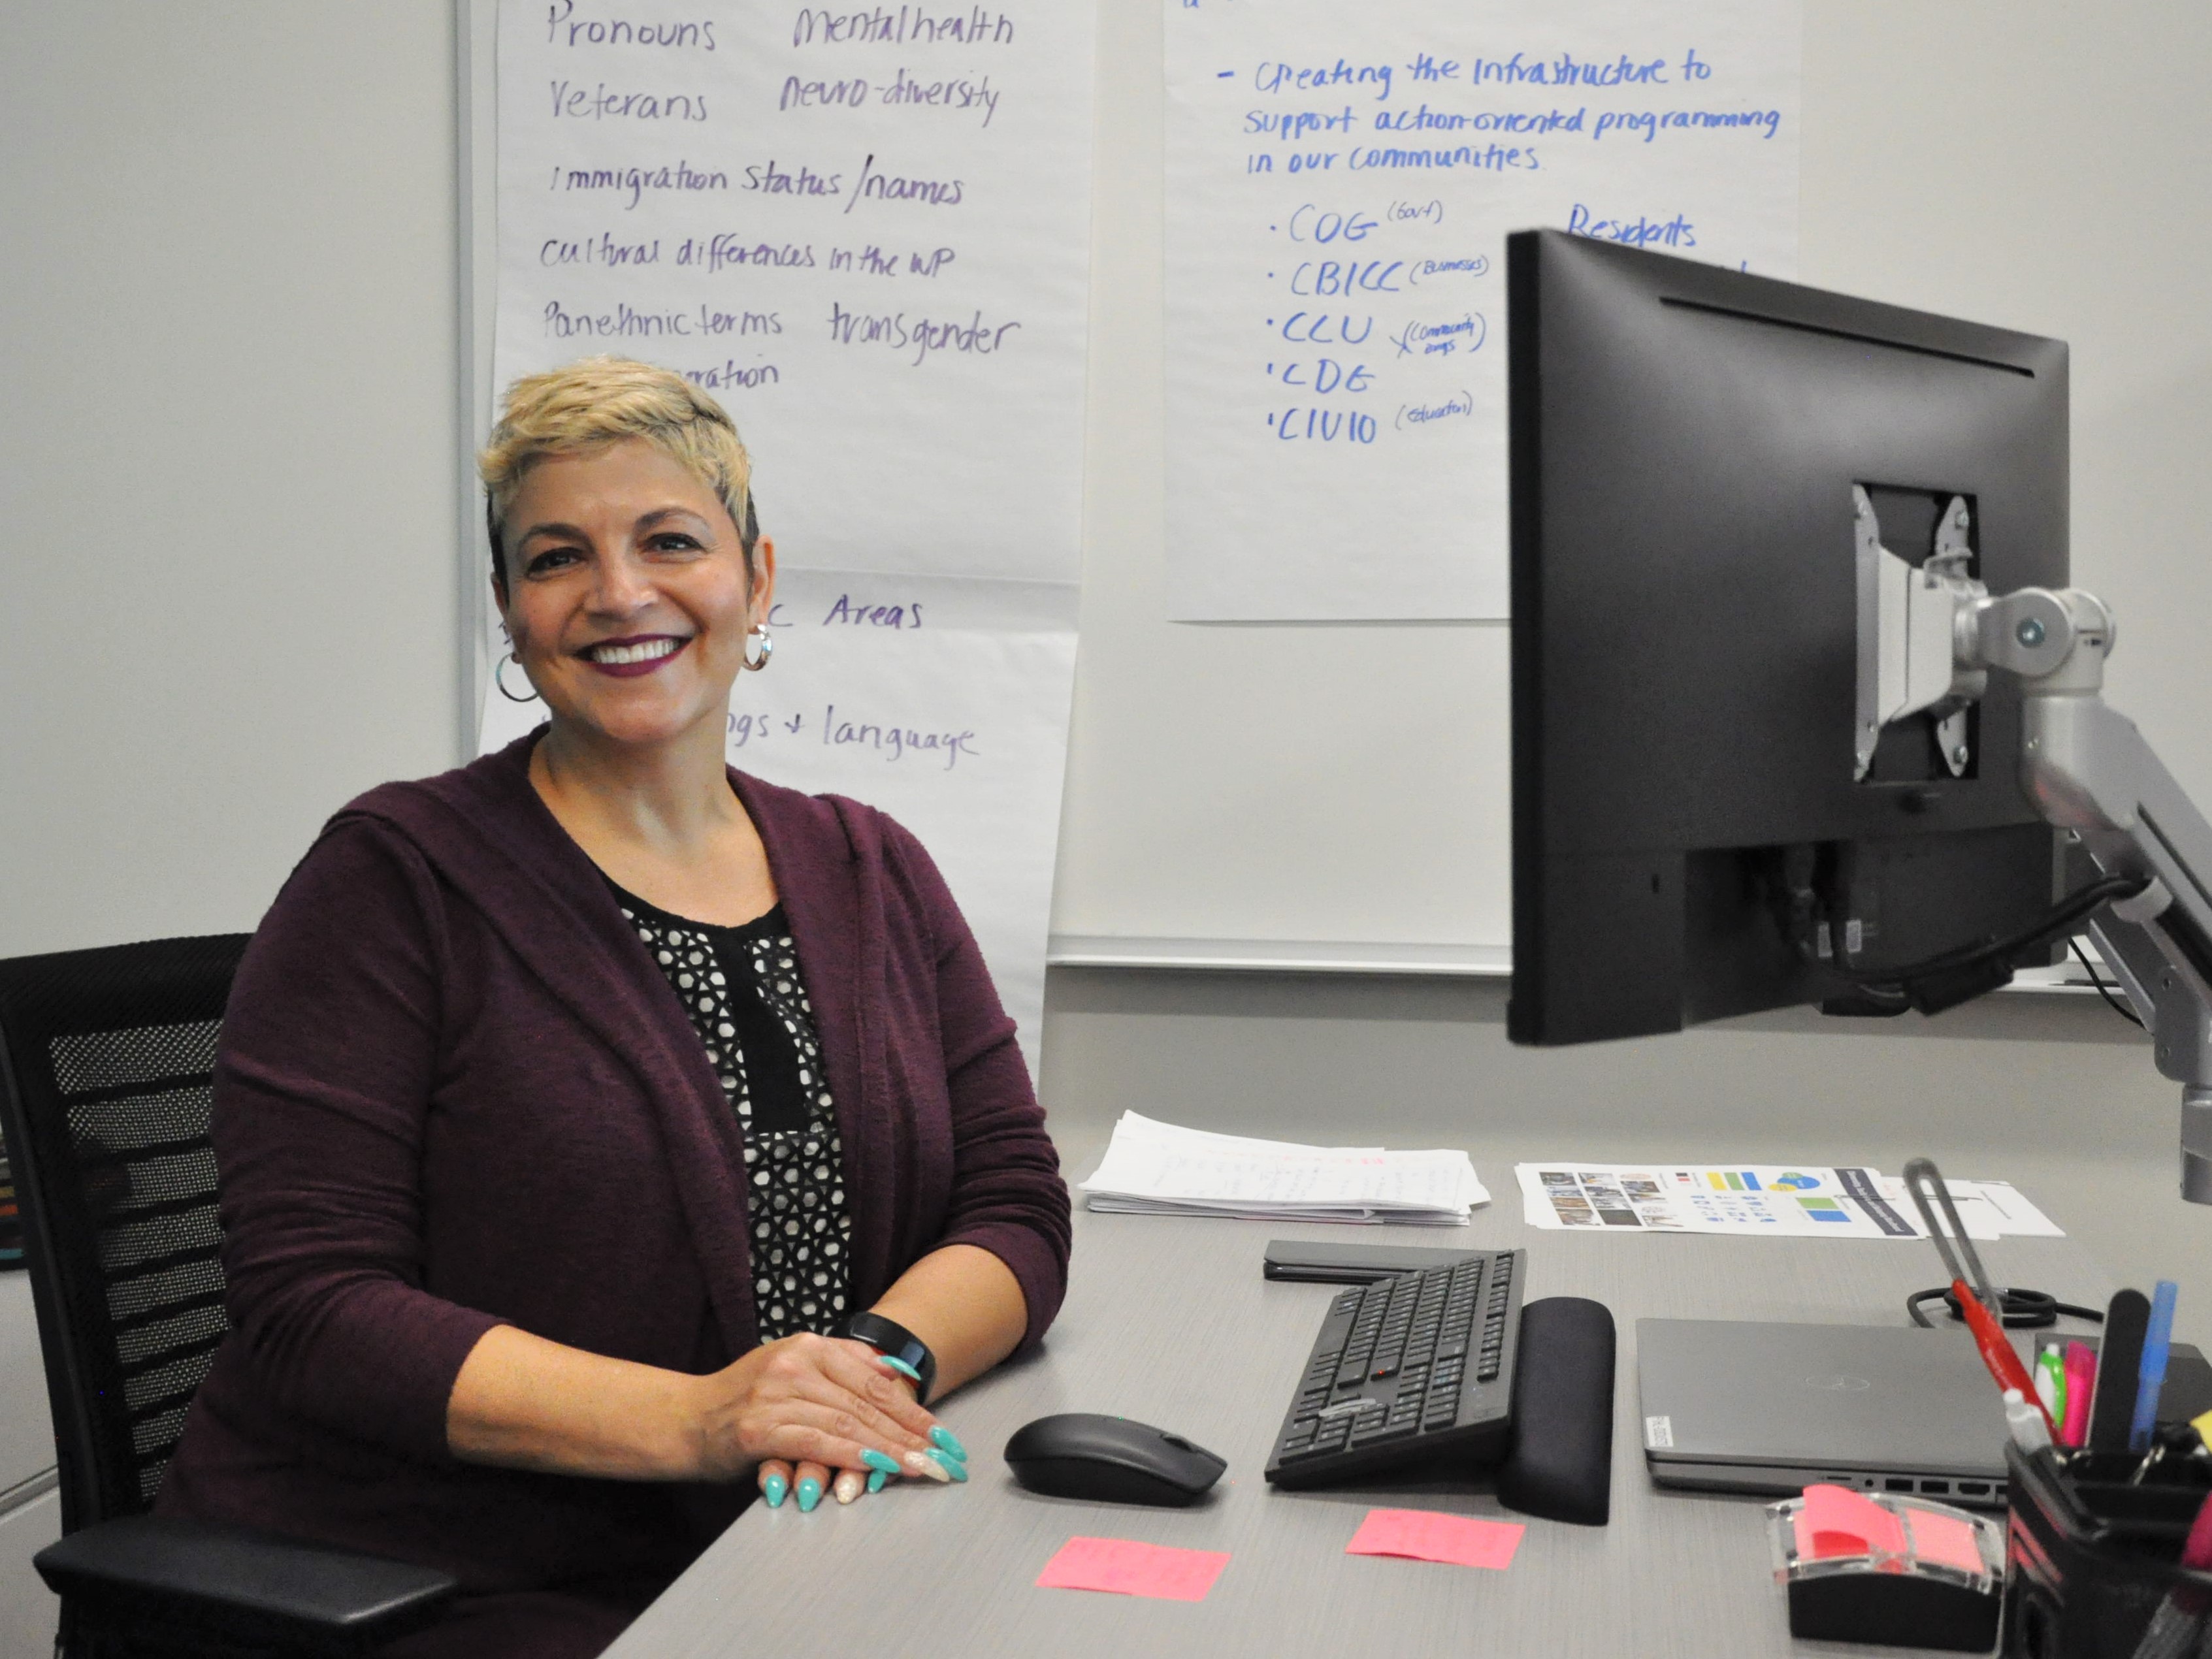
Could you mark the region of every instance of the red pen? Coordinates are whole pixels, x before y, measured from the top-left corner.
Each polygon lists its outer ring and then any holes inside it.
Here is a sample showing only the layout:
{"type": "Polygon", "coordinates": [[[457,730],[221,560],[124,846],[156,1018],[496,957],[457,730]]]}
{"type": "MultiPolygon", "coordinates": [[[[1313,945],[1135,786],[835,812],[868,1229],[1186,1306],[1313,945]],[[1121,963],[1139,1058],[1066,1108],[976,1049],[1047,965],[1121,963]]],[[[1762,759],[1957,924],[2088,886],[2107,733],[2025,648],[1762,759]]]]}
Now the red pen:
{"type": "Polygon", "coordinates": [[[1990,1290],[1986,1299],[1967,1283],[1965,1274],[1970,1269],[1977,1284],[1986,1288],[1989,1282],[1939,1170],[1931,1160],[1921,1157],[1905,1164],[1904,1179],[1923,1224],[1950,1276],[1950,1299],[1972,1334],[1985,1366],[2002,1392],[2018,1389],[2024,1401],[2033,1404],[2056,1442],[2057,1425],[2042,1403],[2027,1368],[2004,1334],[2000,1316],[1991,1306],[2002,1307],[2001,1293],[1990,1290]],[[1937,1220],[1934,1202],[1940,1203],[1946,1224],[1937,1220]]]}
{"type": "Polygon", "coordinates": [[[2033,1381],[1999,1322],[1962,1279],[1954,1279],[1950,1289],[1972,1334],[1984,1364],[2001,1389],[2019,1389],[2027,1401],[2034,1405],[2056,1437],[2056,1427],[2035,1392],[2033,1381]]]}

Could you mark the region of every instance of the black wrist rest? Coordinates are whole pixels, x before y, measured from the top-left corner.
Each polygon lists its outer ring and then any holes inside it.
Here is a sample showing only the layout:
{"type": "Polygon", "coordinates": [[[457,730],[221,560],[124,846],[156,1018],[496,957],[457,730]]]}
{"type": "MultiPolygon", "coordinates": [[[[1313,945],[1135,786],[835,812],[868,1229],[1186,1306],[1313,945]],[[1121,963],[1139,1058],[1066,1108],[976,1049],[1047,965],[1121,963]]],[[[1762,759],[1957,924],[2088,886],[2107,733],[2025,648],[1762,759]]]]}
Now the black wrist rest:
{"type": "Polygon", "coordinates": [[[1497,1495],[1509,1507],[1538,1517],[1595,1526],[1607,1525],[1609,1516],[1615,1364],[1615,1327],[1605,1305],[1580,1297],[1556,1297],[1528,1302],[1522,1310],[1513,1390],[1514,1443],[1497,1476],[1497,1495]]]}

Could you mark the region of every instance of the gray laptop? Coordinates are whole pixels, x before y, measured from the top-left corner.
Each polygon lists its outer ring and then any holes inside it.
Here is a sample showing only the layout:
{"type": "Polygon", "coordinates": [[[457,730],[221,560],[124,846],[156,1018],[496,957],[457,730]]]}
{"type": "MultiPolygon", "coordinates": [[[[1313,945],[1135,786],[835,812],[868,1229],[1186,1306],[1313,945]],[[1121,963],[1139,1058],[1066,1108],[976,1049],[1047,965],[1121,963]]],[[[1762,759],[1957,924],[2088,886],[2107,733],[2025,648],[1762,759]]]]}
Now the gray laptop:
{"type": "Polygon", "coordinates": [[[1827,1482],[1865,1492],[1911,1492],[1968,1506],[2003,1506],[2007,1427],[2001,1395],[1964,1329],[1644,1319],[1636,1322],[1640,1413],[1646,1462],[1661,1486],[1793,1496],[1808,1483],[1827,1482]]]}

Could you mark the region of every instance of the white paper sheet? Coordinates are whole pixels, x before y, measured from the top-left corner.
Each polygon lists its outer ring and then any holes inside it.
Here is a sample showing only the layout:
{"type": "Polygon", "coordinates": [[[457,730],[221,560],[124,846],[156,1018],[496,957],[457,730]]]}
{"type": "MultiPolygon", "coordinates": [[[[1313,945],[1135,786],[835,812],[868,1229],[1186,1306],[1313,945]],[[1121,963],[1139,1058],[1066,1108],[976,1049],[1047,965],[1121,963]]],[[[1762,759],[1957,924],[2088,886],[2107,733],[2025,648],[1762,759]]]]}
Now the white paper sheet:
{"type": "MultiPolygon", "coordinates": [[[[1964,1180],[1947,1176],[1945,1182],[1968,1238],[1979,1242],[2007,1237],[2064,1237],[2062,1230],[2008,1182],[1964,1180]]],[[[1882,1189],[1917,1227],[1918,1212],[1902,1176],[1881,1176],[1882,1189]]],[[[1921,1237],[1926,1237],[1925,1228],[1917,1228],[1921,1237]]]]}
{"type": "Polygon", "coordinates": [[[617,352],[676,368],[716,392],[754,449],[762,521],[792,565],[1074,581],[1078,574],[1088,271],[1092,7],[1084,0],[999,0],[992,6],[713,3],[713,0],[508,0],[501,9],[499,48],[499,289],[495,384],[596,352],[617,352]]]}
{"type": "Polygon", "coordinates": [[[1124,1112],[1098,1169],[1079,1185],[1091,1210],[1139,1213],[1222,1215],[1279,1220],[1464,1225],[1472,1206],[1490,1201],[1465,1152],[1455,1150],[1393,1152],[1379,1147],[1318,1147],[1190,1130],[1124,1112]]]}
{"type": "MultiPolygon", "coordinates": [[[[846,795],[880,808],[916,834],[938,865],[975,933],[1035,1072],[1042,1024],[1044,957],[1075,650],[1073,588],[1060,585],[809,571],[784,574],[772,618],[775,647],[767,671],[739,676],[732,699],[726,750],[732,765],[787,787],[846,795]]],[[[503,744],[544,719],[543,703],[513,704],[494,691],[486,701],[482,742],[486,750],[503,744]]]]}
{"type": "Polygon", "coordinates": [[[1909,1214],[1893,1206],[1876,1172],[1859,1168],[1738,1164],[1700,1166],[1656,1164],[1613,1164],[1561,1161],[1516,1165],[1528,1225],[1546,1230],[1909,1239],[1923,1237],[1909,1214]]]}
{"type": "MultiPolygon", "coordinates": [[[[1627,1164],[1559,1160],[1516,1165],[1527,1224],[1542,1230],[1923,1240],[1928,1237],[1902,1178],[1858,1167],[1736,1164],[1689,1165],[1647,1163],[1627,1164]]],[[[2005,1237],[2063,1237],[2060,1230],[2009,1183],[1947,1178],[1962,1224],[1971,1240],[1986,1241],[2005,1237]]]]}
{"type": "Polygon", "coordinates": [[[1626,0],[1166,0],[1168,538],[1171,615],[1182,619],[1482,618],[1507,613],[1504,235],[1547,225],[1785,277],[1796,262],[1801,17],[1797,0],[1690,0],[1662,8],[1626,0]]]}

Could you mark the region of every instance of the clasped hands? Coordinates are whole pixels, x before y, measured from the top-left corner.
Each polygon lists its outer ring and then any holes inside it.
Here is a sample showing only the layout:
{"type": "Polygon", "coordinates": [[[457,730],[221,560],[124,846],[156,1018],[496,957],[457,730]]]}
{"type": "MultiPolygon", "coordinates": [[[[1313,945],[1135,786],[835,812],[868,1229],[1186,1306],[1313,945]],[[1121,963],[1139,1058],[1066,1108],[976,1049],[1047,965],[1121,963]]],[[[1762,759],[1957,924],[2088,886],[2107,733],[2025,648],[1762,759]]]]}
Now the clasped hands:
{"type": "Polygon", "coordinates": [[[795,1492],[800,1510],[811,1511],[827,1489],[844,1504],[902,1474],[944,1481],[966,1481],[965,1449],[920,1402],[894,1363],[858,1340],[800,1334],[763,1345],[720,1371],[699,1380],[708,1393],[699,1418],[701,1473],[708,1480],[737,1480],[750,1468],[770,1508],[795,1492]]]}

